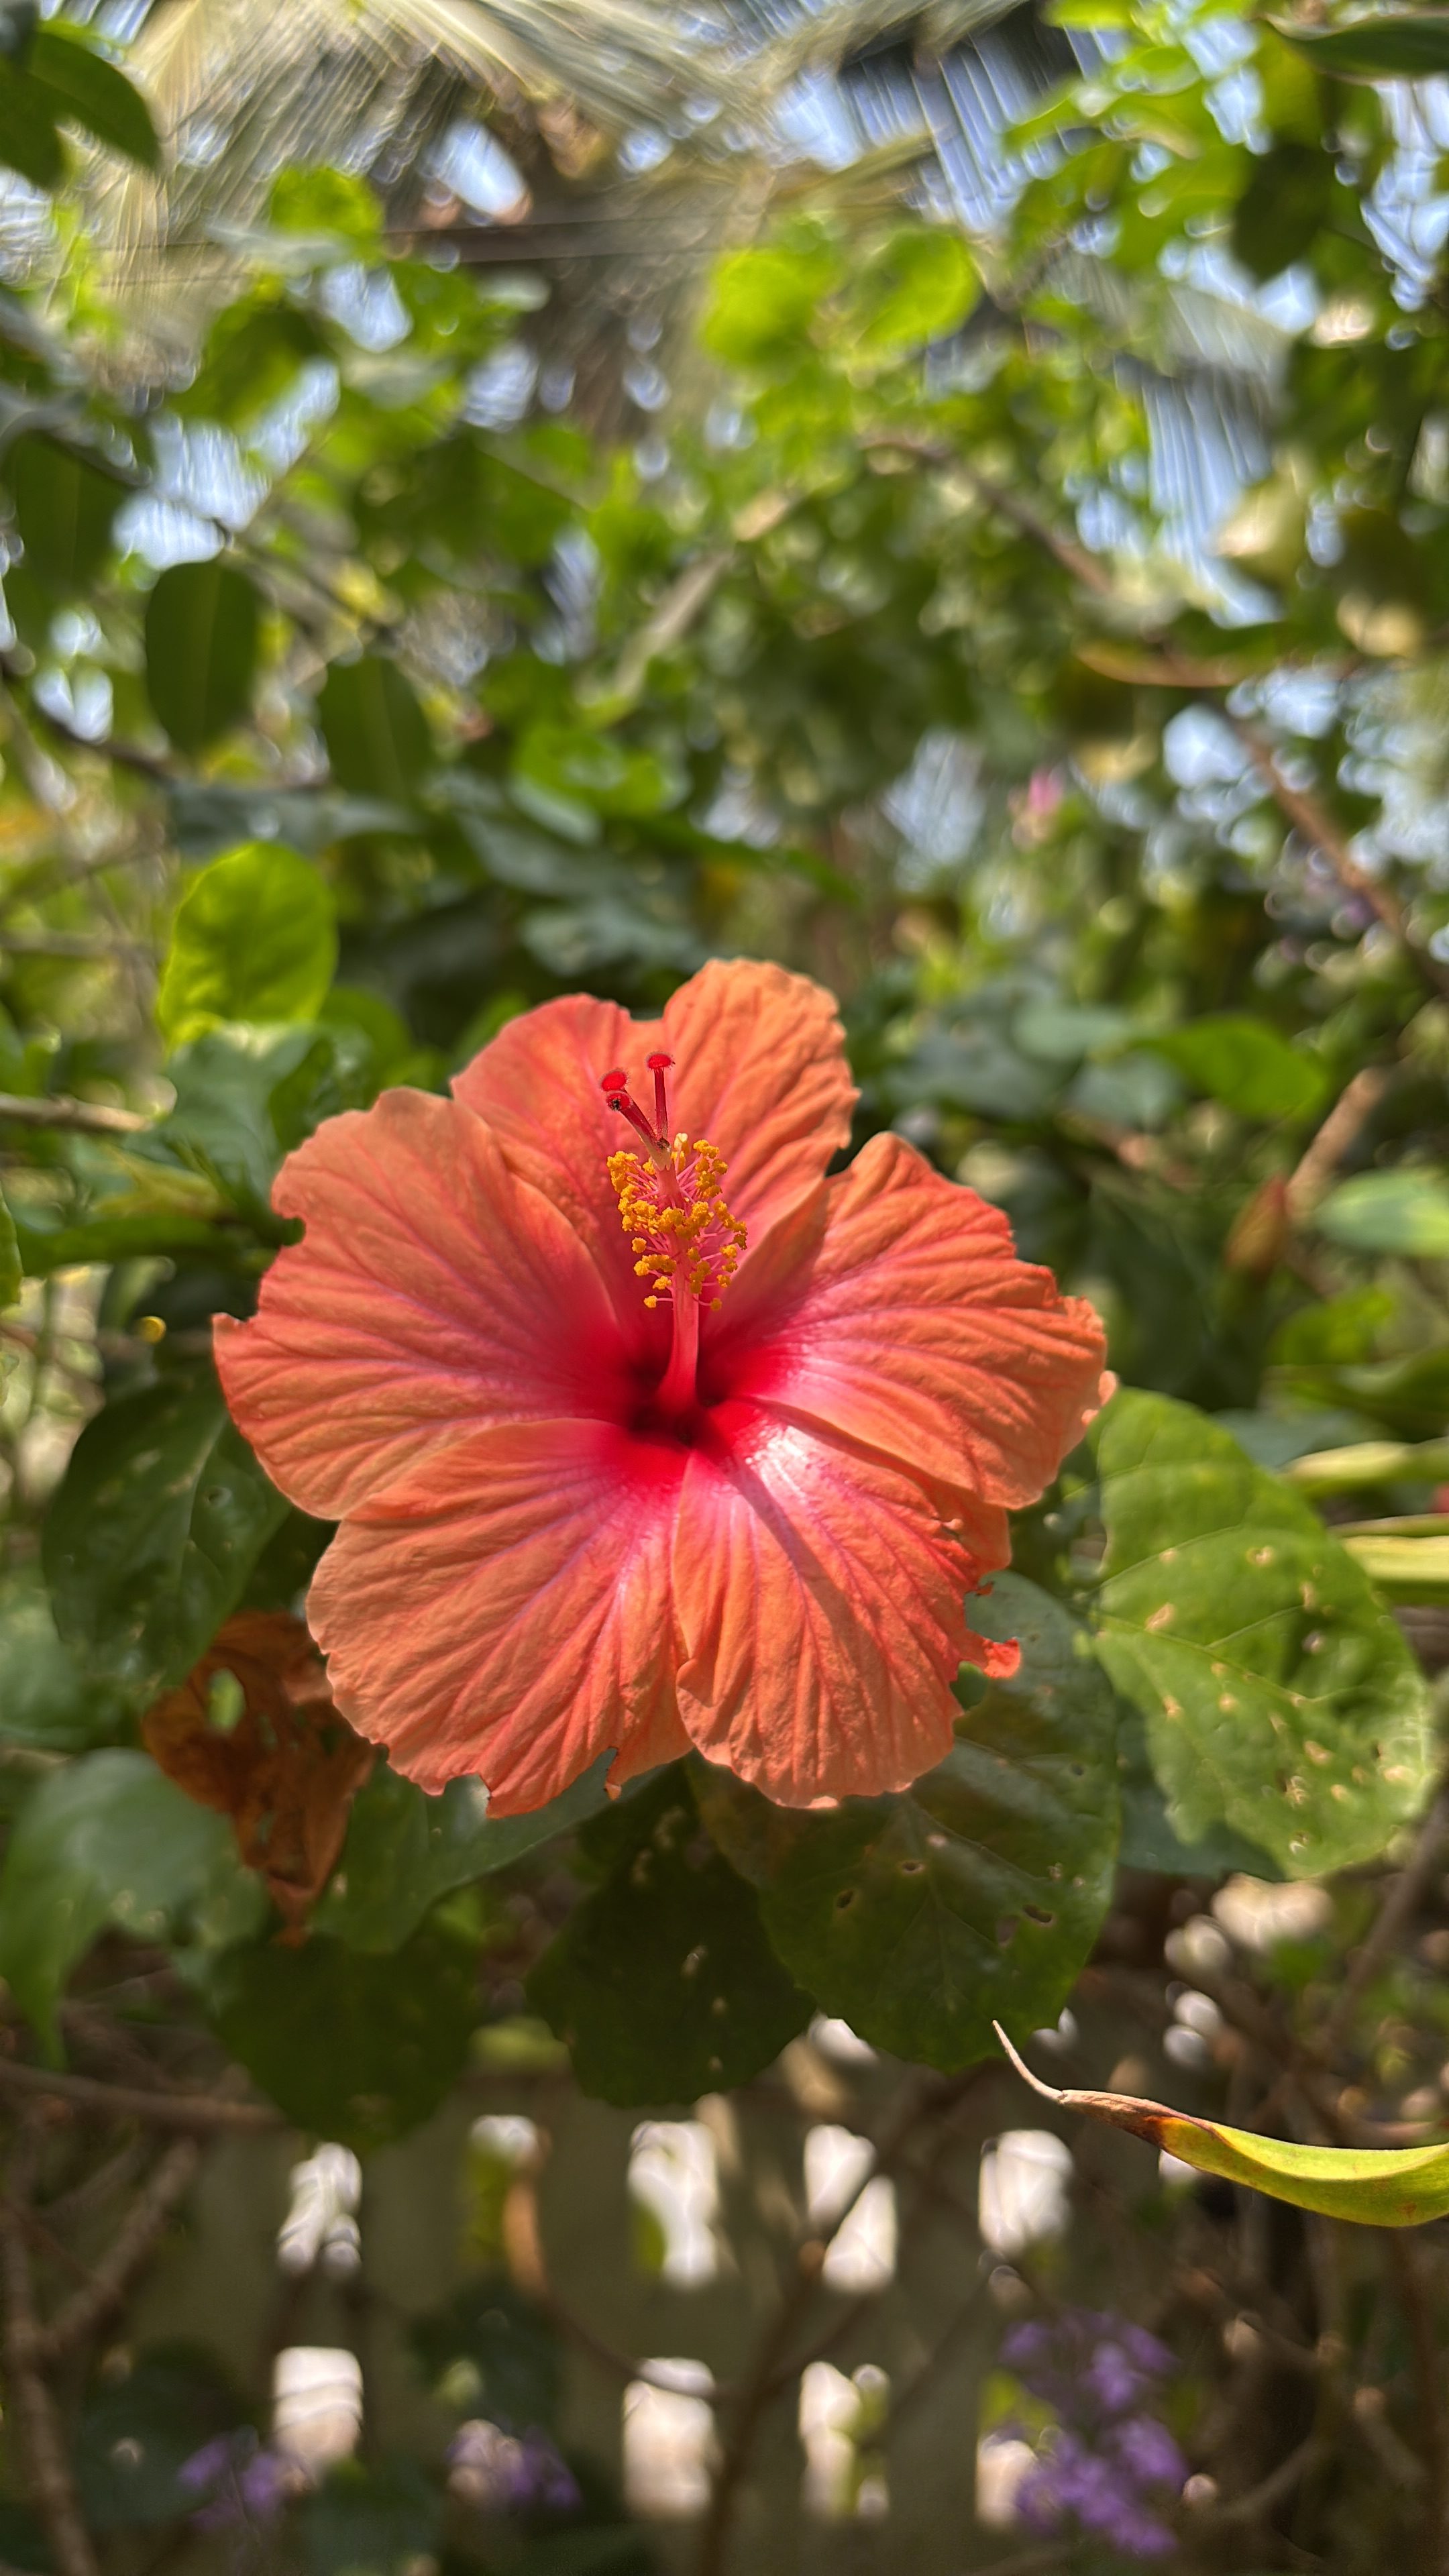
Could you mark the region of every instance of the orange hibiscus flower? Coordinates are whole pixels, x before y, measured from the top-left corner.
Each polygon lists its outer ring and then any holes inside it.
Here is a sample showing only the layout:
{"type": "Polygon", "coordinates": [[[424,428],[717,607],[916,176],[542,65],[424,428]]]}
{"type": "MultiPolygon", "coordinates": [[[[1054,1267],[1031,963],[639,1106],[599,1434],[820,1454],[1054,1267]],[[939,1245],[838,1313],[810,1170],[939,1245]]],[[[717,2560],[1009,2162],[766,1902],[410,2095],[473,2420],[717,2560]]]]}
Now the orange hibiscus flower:
{"type": "Polygon", "coordinates": [[[1010,1670],[1016,1654],[970,1632],[964,1598],[1009,1557],[1006,1511],[1037,1498],[1102,1398],[1103,1333],[1091,1308],[1015,1258],[1005,1217],[885,1134],[829,1179],[854,1098],[833,1003],[820,987],[768,964],[711,963],[648,1025],[587,996],[557,1000],[511,1022],[455,1081],[450,1101],[402,1089],[327,1123],[283,1165],[273,1201],[306,1235],[276,1258],[252,1322],[217,1319],[218,1364],[232,1413],[274,1480],[301,1508],[341,1521],[307,1604],[339,1708],[425,1789],[476,1772],[498,1814],[537,1808],[612,1747],[613,1783],[695,1748],[788,1805],[903,1787],[950,1749],[959,1665],[1010,1670]]]}

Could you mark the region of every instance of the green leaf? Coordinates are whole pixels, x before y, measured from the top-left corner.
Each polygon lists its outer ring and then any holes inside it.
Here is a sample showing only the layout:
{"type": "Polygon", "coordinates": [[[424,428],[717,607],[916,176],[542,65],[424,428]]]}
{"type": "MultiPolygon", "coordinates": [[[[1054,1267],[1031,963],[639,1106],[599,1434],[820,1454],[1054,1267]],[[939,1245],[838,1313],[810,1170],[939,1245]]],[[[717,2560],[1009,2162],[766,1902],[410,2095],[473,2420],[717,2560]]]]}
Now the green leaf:
{"type": "Polygon", "coordinates": [[[707,352],[730,365],[754,367],[784,358],[798,358],[822,299],[837,281],[837,255],[822,243],[804,249],[754,248],[727,254],[715,268],[710,302],[699,335],[707,352]]]}
{"type": "Polygon", "coordinates": [[[35,33],[26,58],[26,70],[48,98],[53,114],[82,125],[96,140],[151,170],[160,164],[160,142],[147,103],[122,72],[74,31],[48,26],[35,33]]]}
{"type": "Polygon", "coordinates": [[[956,331],[978,301],[978,274],[970,252],[957,231],[916,226],[902,227],[865,265],[857,290],[858,308],[865,319],[860,341],[867,350],[893,356],[956,331]]]}
{"type": "Polygon", "coordinates": [[[1173,1830],[1190,1845],[1222,1821],[1267,1852],[1289,1877],[1315,1875],[1374,1857],[1420,1805],[1429,1781],[1427,1686],[1403,1637],[1358,1566],[1298,1496],[1253,1464],[1231,1436],[1192,1408],[1163,1397],[1130,1392],[1116,1397],[1096,1434],[1102,1513],[1109,1539],[1096,1606],[1100,1654],[1118,1691],[1140,1711],[1173,1830]]]}
{"type": "Polygon", "coordinates": [[[579,802],[601,814],[624,818],[642,818],[680,803],[687,783],[683,774],[651,752],[627,745],[613,736],[556,722],[531,725],[518,744],[511,775],[515,790],[533,791],[547,801],[579,802]]]}
{"type": "Polygon", "coordinates": [[[313,1918],[316,1929],[367,1953],[396,1950],[440,1897],[509,1865],[548,1840],[584,1822],[605,1805],[604,1780],[614,1758],[609,1753],[552,1803],[530,1814],[490,1820],[486,1813],[486,1792],[478,1780],[456,1779],[439,1796],[428,1796],[381,1761],[354,1802],[338,1870],[313,1918]]]}
{"type": "Polygon", "coordinates": [[[202,1986],[208,2016],[224,2044],[290,2120],[312,2133],[367,2152],[401,2137],[427,2119],[459,2077],[477,2014],[473,1950],[434,1926],[425,1926],[402,1948],[388,1956],[365,1956],[326,1938],[313,1937],[301,1948],[268,1943],[234,1947],[209,1963],[202,1986]]]}
{"type": "Polygon", "coordinates": [[[829,2014],[843,2016],[863,2038],[900,2056],[954,2071],[989,2053],[993,2020],[1003,2015],[1022,2033],[1055,2019],[1093,1943],[1110,1896],[1118,1836],[1114,1706],[1086,1636],[1047,1595],[1010,1574],[971,1606],[971,1617],[987,1636],[1021,1639],[1021,1672],[1008,1684],[992,1685],[962,1719],[954,1752],[907,1792],[870,1800],[847,1799],[830,1815],[769,1811],[762,1906],[766,1928],[784,1963],[829,2014]]]}
{"type": "Polygon", "coordinates": [[[20,1812],[0,1879],[0,1969],[53,2061],[60,2055],[56,2009],[70,1971],[107,1925],[152,1943],[191,1932],[204,1939],[235,1939],[254,1929],[266,1903],[259,1882],[242,1866],[227,1819],[190,1801],[141,1751],[118,1748],[90,1753],[48,1775],[20,1812]]]}
{"type": "Polygon", "coordinates": [[[1408,11],[1398,14],[1379,12],[1329,28],[1313,28],[1276,19],[1268,22],[1280,37],[1320,70],[1341,77],[1372,82],[1419,78],[1449,69],[1449,12],[1408,11]]]}
{"type": "Polygon", "coordinates": [[[270,1210],[270,1187],[282,1156],[323,1118],[355,1103],[340,1078],[329,1034],[305,1022],[290,1026],[231,1024],[216,1028],[178,1048],[166,1067],[177,1093],[173,1111],[138,1141],[136,1152],[201,1173],[271,1241],[286,1240],[270,1210]]]}
{"type": "Polygon", "coordinates": [[[1122,1822],[1119,1858],[1124,1867],[1179,1877],[1219,1878],[1236,1870],[1269,1882],[1281,1876],[1276,1865],[1263,1850],[1225,1824],[1211,1824],[1189,1844],[1175,1831],[1165,1796],[1152,1769],[1143,1718],[1137,1708],[1122,1706],[1118,1734],[1118,1769],[1122,1822]]]}
{"type": "Polygon", "coordinates": [[[177,912],[156,1007],[157,1025],[170,1044],[185,1043],[226,1022],[290,1022],[312,1020],[323,1003],[335,971],[337,952],[336,906],[330,890],[313,865],[280,843],[253,843],[211,864],[193,881],[177,912]]]}
{"type": "Polygon", "coordinates": [[[408,2332],[410,2346],[433,2392],[466,2413],[483,2413],[509,2431],[552,2427],[558,2410],[561,2376],[557,2334],[542,2311],[505,2276],[491,2274],[462,2286],[444,2306],[415,2320],[408,2332]]]}
{"type": "Polygon", "coordinates": [[[393,2458],[366,2464],[350,2458],[332,2467],[323,2480],[302,2502],[297,2519],[306,2576],[409,2576],[421,2563],[436,2562],[443,2506],[442,2491],[413,2459],[393,2458]]]}
{"type": "Polygon", "coordinates": [[[288,1512],[230,1420],[210,1363],[179,1369],[148,1389],[113,1400],[82,1432],[50,1512],[43,1540],[43,1559],[59,1634],[73,1651],[141,1705],[184,1678],[240,1598],[255,1561],[288,1512]]]}
{"type": "Polygon", "coordinates": [[[357,795],[405,804],[433,761],[433,750],[426,720],[413,688],[396,663],[379,655],[366,655],[354,661],[330,666],[318,699],[318,714],[334,778],[339,786],[357,795]]]}
{"type": "Polygon", "coordinates": [[[580,1848],[608,1870],[603,1886],[582,1901],[530,1975],[528,1999],[570,2047],[576,2079],[587,2094],[622,2105],[684,2103],[746,2081],[771,2061],[808,2020],[810,2005],[781,1966],[764,1935],[754,1894],[702,1831],[688,1777],[675,1766],[583,1831],[580,1848]]]}
{"type": "Polygon", "coordinates": [[[20,1295],[24,1276],[19,1245],[14,1220],[4,1196],[0,1193],[0,1310],[12,1306],[20,1295]]]}
{"type": "Polygon", "coordinates": [[[1234,208],[1230,238],[1234,257],[1260,282],[1273,278],[1311,251],[1330,215],[1335,186],[1333,160],[1321,145],[1288,139],[1277,141],[1268,153],[1252,162],[1248,181],[1234,208]]]}
{"type": "Polygon", "coordinates": [[[1270,2197],[1341,2220],[1380,2227],[1419,2225],[1449,2213],[1449,2146],[1437,2144],[1400,2149],[1357,2149],[1299,2145],[1184,2114],[1149,2100],[1112,2093],[1054,2088],[1035,2077],[1002,2030],[998,2035],[1014,2066],[1033,2091],[1055,2104],[1126,2131],[1198,2170],[1250,2187],[1270,2197]]]}
{"type": "Polygon", "coordinates": [[[1357,1252],[1425,1259],[1449,1259],[1449,1178],[1437,1171],[1410,1169],[1363,1173],[1330,1192],[1315,1210],[1311,1221],[1318,1230],[1343,1248],[1357,1252]]]}
{"type": "Polygon", "coordinates": [[[208,561],[180,563],[163,570],[151,590],[145,613],[146,688],[153,709],[177,750],[193,756],[244,719],[249,712],[258,656],[259,607],[255,590],[244,573],[220,557],[208,561]]]}
{"type": "Polygon", "coordinates": [[[64,145],[54,123],[54,102],[15,59],[9,45],[0,52],[0,161],[34,186],[41,189],[57,188],[66,173],[67,161],[64,145]]]}
{"type": "Polygon", "coordinates": [[[119,482],[86,458],[42,433],[27,432],[15,441],[4,459],[3,475],[13,497],[17,527],[25,549],[25,569],[36,584],[49,594],[69,597],[91,588],[110,550],[112,521],[123,494],[119,482]]]}
{"type": "Polygon", "coordinates": [[[1294,1048],[1261,1021],[1238,1013],[1205,1016],[1183,1029],[1149,1041],[1154,1052],[1166,1058],[1188,1082],[1245,1118],[1261,1121],[1308,1117],[1320,1106],[1328,1090],[1328,1076],[1317,1062],[1294,1048]]]}
{"type": "Polygon", "coordinates": [[[237,2431],[245,2416],[245,2399],[222,2376],[211,2353],[199,2345],[166,2344],[145,2351],[118,2378],[107,2373],[85,2403],[75,2437],[75,2466],[80,2501],[88,2526],[97,2533],[144,2529],[180,2521],[196,2509],[197,2493],[180,2482],[179,2471],[208,2442],[237,2431]]]}
{"type": "Polygon", "coordinates": [[[19,1566],[0,1579],[0,1741],[54,1754],[83,1751],[117,1733],[124,1720],[127,1706],[121,1694],[84,1674],[57,1634],[49,1598],[36,1570],[19,1566]]]}

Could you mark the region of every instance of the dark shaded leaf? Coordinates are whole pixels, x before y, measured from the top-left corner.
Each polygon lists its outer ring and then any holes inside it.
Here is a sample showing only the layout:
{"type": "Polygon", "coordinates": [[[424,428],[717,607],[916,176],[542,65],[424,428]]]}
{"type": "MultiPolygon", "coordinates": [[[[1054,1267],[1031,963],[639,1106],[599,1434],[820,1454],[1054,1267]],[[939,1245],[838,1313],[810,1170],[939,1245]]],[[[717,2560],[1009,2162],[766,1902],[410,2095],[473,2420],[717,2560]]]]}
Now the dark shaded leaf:
{"type": "Polygon", "coordinates": [[[33,581],[52,595],[70,597],[89,588],[109,553],[112,521],[122,496],[122,486],[97,465],[42,433],[28,432],[17,439],[4,459],[3,476],[13,496],[17,526],[25,549],[25,569],[33,581]]]}
{"type": "Polygon", "coordinates": [[[992,1685],[962,1720],[953,1754],[906,1793],[870,1800],[846,1799],[833,1814],[815,1816],[768,1810],[769,1845],[761,1858],[764,1923],[781,1958],[827,2013],[840,2016],[873,2045],[952,2071],[989,2054],[996,2018],[1023,2032],[1055,2020],[1095,1937],[1110,1896],[1118,1835],[1114,1706],[1085,1635],[1050,1598],[1017,1576],[1002,1576],[971,1608],[972,1621],[988,1636],[1021,1639],[1022,1669],[1012,1683],[992,1685]]]}
{"type": "Polygon", "coordinates": [[[585,2092],[620,2104],[683,2103],[747,2080],[775,2057],[808,2020],[810,2005],[778,1962],[762,1929],[756,1897],[703,1832],[687,1776],[675,1767],[584,1830],[580,1846],[608,1869],[603,1885],[581,1903],[531,1974],[528,1999],[570,2047],[576,2078],[585,2092]]]}
{"type": "Polygon", "coordinates": [[[458,1939],[426,1926],[389,1957],[366,1957],[334,1941],[314,1936],[299,1948],[274,1943],[234,1947],[212,1962],[203,1990],[208,2015],[221,2040],[289,2119],[305,2130],[365,2152],[402,2137],[431,2115],[451,2088],[462,2068],[477,2015],[473,1954],[458,1939]]]}
{"type": "Polygon", "coordinates": [[[78,1656],[142,1705],[185,1677],[239,1598],[257,1557],[288,1512],[230,1420],[210,1363],[179,1370],[154,1386],[112,1402],[81,1434],[46,1524],[43,1559],[60,1637],[78,1656]]]}
{"type": "Polygon", "coordinates": [[[161,572],[151,592],[145,614],[146,687],[153,709],[177,749],[192,756],[247,717],[258,658],[259,610],[255,591],[244,573],[220,557],[209,561],[174,564],[161,572]]]}
{"type": "Polygon", "coordinates": [[[318,702],[318,714],[336,784],[355,795],[406,804],[434,757],[426,720],[412,686],[396,663],[381,656],[367,655],[349,663],[335,663],[329,668],[318,702]]]}
{"type": "Polygon", "coordinates": [[[47,98],[55,115],[80,124],[93,138],[149,170],[160,166],[160,143],[148,105],[131,81],[79,34],[59,27],[44,27],[35,33],[26,56],[26,70],[47,98]]]}

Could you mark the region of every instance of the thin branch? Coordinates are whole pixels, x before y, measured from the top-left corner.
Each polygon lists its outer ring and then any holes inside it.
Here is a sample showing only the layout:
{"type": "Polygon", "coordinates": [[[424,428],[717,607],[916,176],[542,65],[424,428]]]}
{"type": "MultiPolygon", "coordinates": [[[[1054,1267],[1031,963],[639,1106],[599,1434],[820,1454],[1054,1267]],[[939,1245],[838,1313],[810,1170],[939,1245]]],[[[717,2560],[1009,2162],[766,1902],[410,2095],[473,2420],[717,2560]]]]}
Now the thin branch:
{"type": "Polygon", "coordinates": [[[0,2203],[0,2287],[3,2291],[3,2348],[9,2401],[32,2497],[46,2535],[56,2576],[99,2576],[98,2563],[72,2481],[58,2412],[44,2375],[44,2334],[37,2317],[24,2214],[33,2192],[39,2155],[39,2130],[27,2122],[12,2156],[9,2176],[10,2196],[0,2203]]]}
{"type": "Polygon", "coordinates": [[[72,2295],[39,2334],[37,2348],[40,2359],[53,2363],[79,2344],[120,2305],[132,2280],[148,2260],[193,2181],[201,2159],[201,2148],[194,2139],[182,2138],[167,2147],[87,2283],[72,2295]]]}
{"type": "MultiPolygon", "coordinates": [[[[106,759],[156,783],[175,785],[175,774],[167,762],[130,744],[89,738],[32,699],[28,706],[29,714],[69,748],[83,754],[106,759]]],[[[12,685],[25,676],[0,656],[0,677],[12,685]]]]}
{"type": "Polygon", "coordinates": [[[1392,1881],[1367,1936],[1355,1952],[1320,2036],[1324,2054],[1333,2052],[1347,2036],[1360,1998],[1388,1956],[1395,1950],[1421,1899],[1449,1829],[1449,1785],[1447,1781],[1441,1788],[1420,1828],[1410,1860],[1392,1881]]]}
{"type": "Polygon", "coordinates": [[[1412,2346],[1420,2448],[1426,2472],[1424,2511],[1424,2576],[1445,2576],[1449,2565],[1449,2439],[1442,2379],[1443,2361],[1436,2324],[1433,2291],[1427,2279],[1426,2248],[1406,2232],[1385,2231],[1386,2253],[1412,2346]]]}
{"type": "Polygon", "coordinates": [[[263,2104],[229,2100],[222,2096],[154,2091],[116,2085],[83,2076],[40,2069],[0,2057],[0,2088],[35,2097],[52,2097],[116,2120],[137,2118],[159,2127],[202,2132],[217,2130],[273,2131],[288,2126],[280,2113],[263,2104]]]}
{"type": "Polygon", "coordinates": [[[39,1128],[106,1135],[136,1133],[152,1123],[145,1115],[118,1107],[89,1103],[62,1096],[32,1097],[0,1093],[0,1122],[39,1128]]]}
{"type": "Polygon", "coordinates": [[[1324,2447],[1323,2437],[1315,2429],[1279,2465],[1250,2490],[1223,2503],[1201,2507],[1194,2512],[1191,2528],[1215,2531],[1249,2524],[1262,2518],[1293,2491],[1324,2447]]]}
{"type": "Polygon", "coordinates": [[[0,933],[0,951],[19,956],[33,956],[80,960],[104,960],[124,955],[150,954],[144,943],[108,934],[54,931],[0,933]]]}
{"type": "Polygon", "coordinates": [[[1370,1064],[1353,1076],[1315,1133],[1286,1184],[1288,1208],[1295,1221],[1311,1212],[1375,1111],[1390,1081],[1389,1069],[1370,1064]]]}

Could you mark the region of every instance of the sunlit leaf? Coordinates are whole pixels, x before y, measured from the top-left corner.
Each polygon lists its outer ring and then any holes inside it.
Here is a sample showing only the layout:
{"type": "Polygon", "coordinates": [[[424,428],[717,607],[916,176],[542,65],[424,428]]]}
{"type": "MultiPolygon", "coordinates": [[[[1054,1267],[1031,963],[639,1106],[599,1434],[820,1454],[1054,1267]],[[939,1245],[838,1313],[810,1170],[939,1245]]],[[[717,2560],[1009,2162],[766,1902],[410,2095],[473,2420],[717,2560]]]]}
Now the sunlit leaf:
{"type": "Polygon", "coordinates": [[[313,1020],[327,994],[337,957],[336,911],[331,891],[315,867],[280,843],[254,843],[216,861],[193,881],[177,913],[156,1008],[158,1025],[170,1044],[183,1044],[226,1022],[280,1022],[313,1020]]]}
{"type": "Polygon", "coordinates": [[[1362,1173],[1331,1191],[1313,1213],[1315,1228],[1343,1248],[1363,1253],[1438,1260],[1449,1258],[1449,1179],[1436,1170],[1411,1169],[1362,1173]]]}
{"type": "Polygon", "coordinates": [[[1336,2219],[1380,2227],[1416,2226],[1449,2213],[1449,2142],[1399,2149],[1334,2148],[1279,2140],[1178,2112],[1152,2101],[1114,2093],[1054,2088],[1037,2079],[1001,2028],[996,2034],[1018,2072],[1036,2093],[1061,2107],[1125,2130],[1199,2171],[1250,2187],[1268,2196],[1336,2219]]]}

